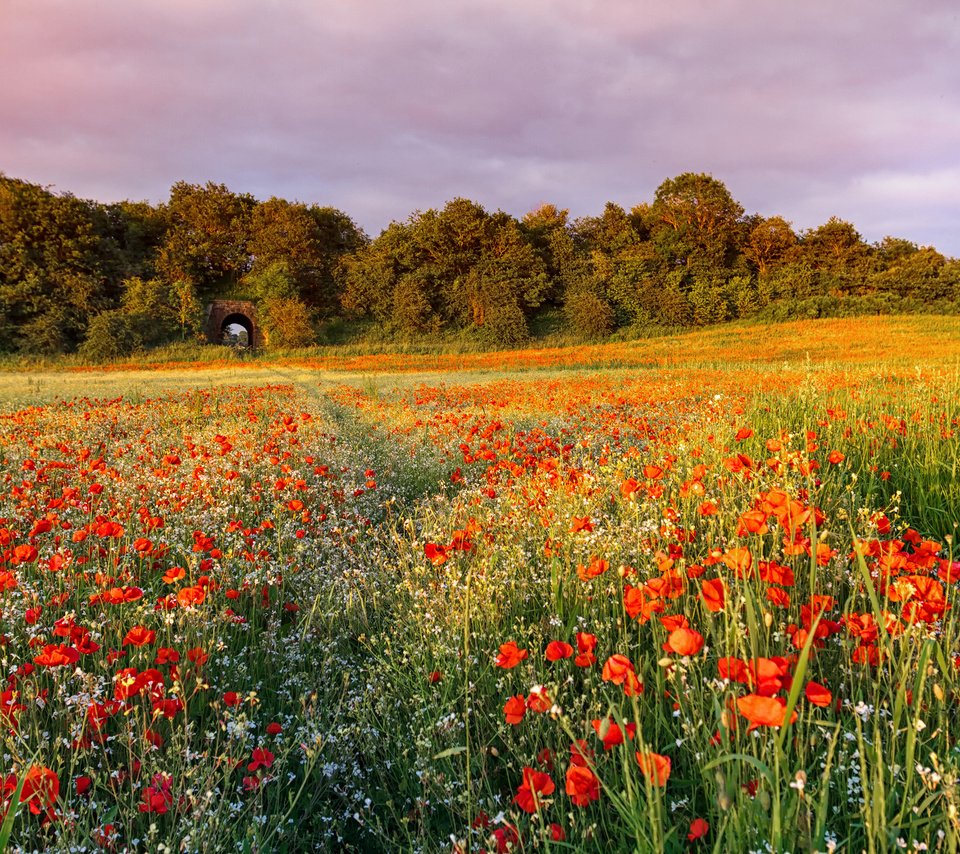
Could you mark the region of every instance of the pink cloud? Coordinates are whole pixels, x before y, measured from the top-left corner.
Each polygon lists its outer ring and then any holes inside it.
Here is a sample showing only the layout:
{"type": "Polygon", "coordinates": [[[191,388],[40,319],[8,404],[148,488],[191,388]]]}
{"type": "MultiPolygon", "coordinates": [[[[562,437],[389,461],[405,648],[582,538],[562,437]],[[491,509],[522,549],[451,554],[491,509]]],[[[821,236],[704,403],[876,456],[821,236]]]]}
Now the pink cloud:
{"type": "Polygon", "coordinates": [[[0,35],[0,167],[7,173],[96,198],[164,198],[173,180],[222,181],[237,190],[337,205],[375,234],[387,222],[461,194],[518,214],[547,199],[570,208],[574,216],[598,213],[607,199],[630,205],[650,198],[661,180],[682,171],[709,171],[722,179],[749,210],[781,214],[806,228],[849,210],[868,240],[892,232],[960,256],[960,211],[941,202],[927,177],[957,169],[960,146],[960,24],[952,2],[813,2],[790,6],[755,0],[645,4],[620,0],[586,3],[581,0],[435,0],[335,2],[229,0],[78,4],[64,0],[7,3],[0,35]]]}

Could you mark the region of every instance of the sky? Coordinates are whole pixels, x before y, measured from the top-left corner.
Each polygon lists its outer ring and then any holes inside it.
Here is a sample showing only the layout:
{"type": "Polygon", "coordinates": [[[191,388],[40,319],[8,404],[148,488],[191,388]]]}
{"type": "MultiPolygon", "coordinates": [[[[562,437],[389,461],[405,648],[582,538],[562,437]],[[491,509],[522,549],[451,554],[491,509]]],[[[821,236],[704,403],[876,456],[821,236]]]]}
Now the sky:
{"type": "Polygon", "coordinates": [[[0,0],[0,172],[90,199],[165,201],[174,181],[223,183],[235,191],[338,207],[374,237],[388,224],[460,196],[519,216],[547,201],[569,210],[571,218],[600,214],[607,200],[627,207],[651,201],[660,182],[685,172],[706,172],[721,180],[749,213],[784,216],[799,230],[816,227],[835,215],[853,224],[870,243],[892,234],[960,258],[960,2],[944,0],[334,0],[0,0]]]}

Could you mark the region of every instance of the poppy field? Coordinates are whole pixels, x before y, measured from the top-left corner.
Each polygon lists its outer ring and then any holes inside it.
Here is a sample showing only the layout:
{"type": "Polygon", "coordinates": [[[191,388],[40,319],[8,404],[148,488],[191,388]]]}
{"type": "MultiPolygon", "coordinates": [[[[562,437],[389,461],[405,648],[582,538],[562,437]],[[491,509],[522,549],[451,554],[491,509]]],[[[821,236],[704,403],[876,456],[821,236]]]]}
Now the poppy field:
{"type": "Polygon", "coordinates": [[[960,589],[960,331],[951,319],[815,322],[756,331],[775,345],[751,348],[748,330],[680,335],[658,362],[654,342],[617,346],[573,359],[535,352],[451,358],[314,359],[239,370],[181,366],[133,378],[122,372],[68,372],[42,380],[5,376],[0,384],[0,727],[4,737],[0,844],[13,850],[138,851],[824,851],[957,851],[960,840],[960,634],[955,607],[960,589]]]}

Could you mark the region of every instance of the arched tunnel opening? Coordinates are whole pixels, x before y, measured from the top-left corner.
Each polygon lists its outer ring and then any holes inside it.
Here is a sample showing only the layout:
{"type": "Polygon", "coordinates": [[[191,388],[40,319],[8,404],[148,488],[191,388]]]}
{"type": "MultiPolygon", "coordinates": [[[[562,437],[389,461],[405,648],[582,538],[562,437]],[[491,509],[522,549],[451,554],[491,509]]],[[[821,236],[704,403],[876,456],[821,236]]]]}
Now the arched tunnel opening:
{"type": "Polygon", "coordinates": [[[220,330],[222,343],[232,346],[243,347],[250,347],[254,340],[254,329],[252,321],[244,315],[239,313],[233,313],[226,316],[222,321],[220,330]]]}

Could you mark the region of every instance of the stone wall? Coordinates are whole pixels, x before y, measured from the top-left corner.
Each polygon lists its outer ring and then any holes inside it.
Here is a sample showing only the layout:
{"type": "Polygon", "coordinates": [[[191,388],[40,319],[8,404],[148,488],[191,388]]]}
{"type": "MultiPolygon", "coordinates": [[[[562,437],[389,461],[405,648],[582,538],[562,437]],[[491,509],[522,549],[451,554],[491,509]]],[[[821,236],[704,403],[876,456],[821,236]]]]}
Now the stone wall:
{"type": "Polygon", "coordinates": [[[207,318],[205,329],[207,340],[212,343],[222,343],[222,327],[225,320],[232,315],[241,315],[249,323],[250,342],[253,347],[263,347],[266,343],[261,326],[258,322],[256,307],[253,302],[236,300],[215,300],[207,308],[207,318]]]}

